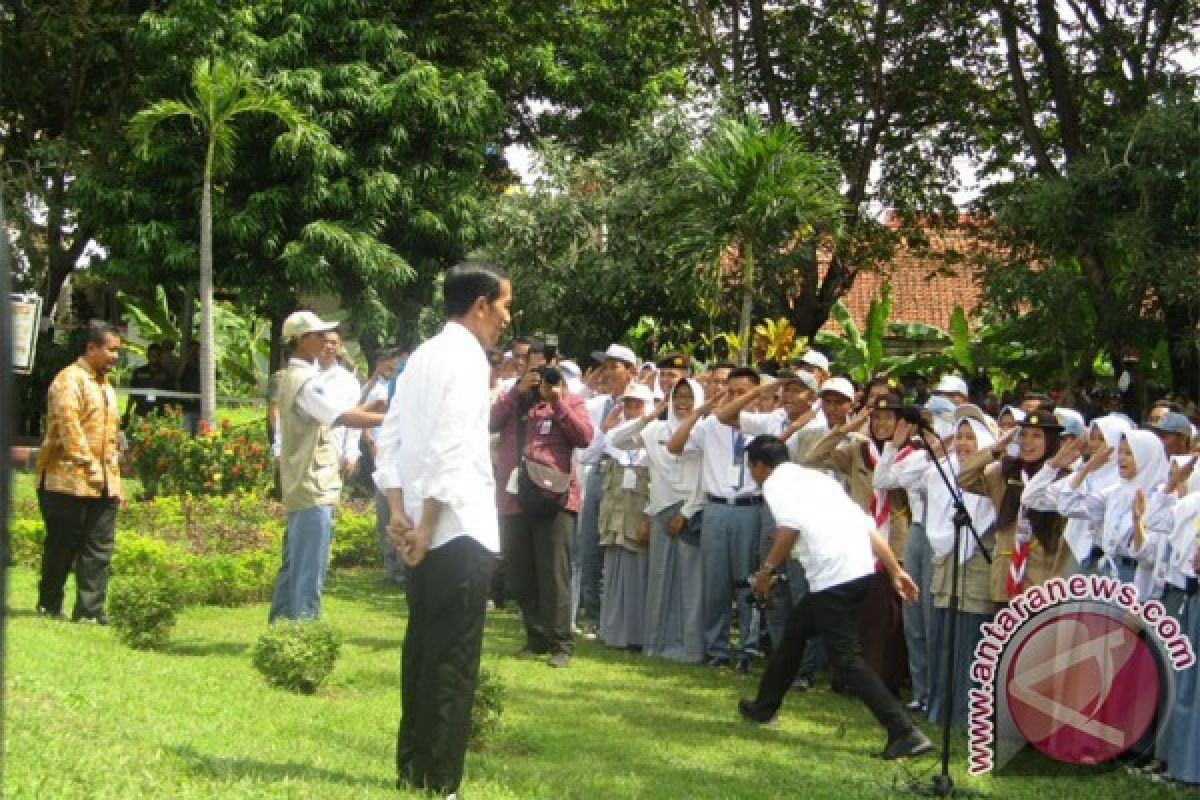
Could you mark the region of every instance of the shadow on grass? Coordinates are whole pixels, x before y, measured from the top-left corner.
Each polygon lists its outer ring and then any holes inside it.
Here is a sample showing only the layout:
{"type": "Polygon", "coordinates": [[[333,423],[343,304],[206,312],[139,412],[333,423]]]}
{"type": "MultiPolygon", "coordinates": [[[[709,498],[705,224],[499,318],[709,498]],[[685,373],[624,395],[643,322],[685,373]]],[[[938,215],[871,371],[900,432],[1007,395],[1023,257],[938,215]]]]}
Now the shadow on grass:
{"type": "Polygon", "coordinates": [[[171,642],[162,652],[173,655],[201,657],[217,655],[240,656],[249,652],[251,645],[244,642],[217,642],[195,641],[182,641],[178,642],[171,642]]]}
{"type": "Polygon", "coordinates": [[[291,781],[299,780],[341,784],[349,786],[385,789],[393,788],[393,784],[377,776],[373,777],[322,768],[299,762],[270,762],[233,756],[221,756],[201,752],[189,746],[177,746],[169,748],[173,753],[185,761],[191,770],[201,775],[219,778],[250,779],[262,782],[291,781]]]}

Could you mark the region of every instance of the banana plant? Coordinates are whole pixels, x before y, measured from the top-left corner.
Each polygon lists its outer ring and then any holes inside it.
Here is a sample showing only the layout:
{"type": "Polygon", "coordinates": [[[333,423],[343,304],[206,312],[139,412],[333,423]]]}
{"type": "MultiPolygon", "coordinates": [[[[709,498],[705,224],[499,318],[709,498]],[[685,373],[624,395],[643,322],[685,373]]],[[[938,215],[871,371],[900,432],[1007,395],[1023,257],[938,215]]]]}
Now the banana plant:
{"type": "Polygon", "coordinates": [[[815,338],[817,344],[829,355],[831,360],[855,381],[864,382],[877,374],[890,372],[898,360],[884,355],[884,340],[892,307],[891,286],[885,283],[877,296],[872,299],[862,329],[858,327],[849,311],[840,300],[831,307],[830,315],[841,329],[841,336],[822,331],[815,338]]]}

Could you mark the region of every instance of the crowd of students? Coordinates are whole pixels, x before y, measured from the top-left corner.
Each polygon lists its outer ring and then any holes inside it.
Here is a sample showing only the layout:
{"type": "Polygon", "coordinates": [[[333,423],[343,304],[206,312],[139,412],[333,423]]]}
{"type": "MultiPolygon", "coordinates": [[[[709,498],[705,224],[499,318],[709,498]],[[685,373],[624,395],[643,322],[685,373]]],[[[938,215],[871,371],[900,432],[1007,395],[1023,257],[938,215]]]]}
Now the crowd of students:
{"type": "MultiPolygon", "coordinates": [[[[757,603],[751,587],[776,537],[776,523],[746,460],[754,438],[768,434],[785,442],[790,461],[827,474],[869,517],[920,590],[920,601],[904,605],[884,571],[871,582],[857,619],[864,658],[893,695],[911,687],[909,711],[965,725],[971,657],[985,621],[1019,592],[1057,575],[1108,574],[1136,584],[1142,599],[1160,599],[1193,641],[1200,641],[1200,599],[1196,592],[1200,506],[1196,429],[1179,407],[1165,400],[1152,406],[1142,427],[1112,405],[1075,411],[1030,390],[1004,406],[955,375],[944,375],[923,398],[918,385],[880,377],[858,387],[813,349],[786,367],[763,371],[719,362],[694,375],[691,360],[679,352],[645,363],[620,344],[592,356],[597,366],[585,372],[535,341],[519,339],[507,353],[491,353],[496,480],[508,593],[518,604],[528,634],[524,652],[547,655],[551,666],[567,666],[575,634],[661,658],[746,672],[784,638],[789,613],[810,589],[798,558],[778,564],[768,599],[757,603]],[[949,627],[953,562],[960,567],[953,692],[946,694],[944,660],[949,627]],[[955,534],[955,498],[960,492],[977,536],[955,534]]],[[[1196,698],[1199,670],[1182,672],[1165,732],[1149,770],[1186,783],[1200,783],[1200,718],[1196,698]]],[[[811,688],[828,660],[820,642],[807,643],[792,688],[811,688]]],[[[833,689],[851,691],[834,669],[833,689]]],[[[800,501],[820,506],[831,499],[816,495],[800,501]]]]}

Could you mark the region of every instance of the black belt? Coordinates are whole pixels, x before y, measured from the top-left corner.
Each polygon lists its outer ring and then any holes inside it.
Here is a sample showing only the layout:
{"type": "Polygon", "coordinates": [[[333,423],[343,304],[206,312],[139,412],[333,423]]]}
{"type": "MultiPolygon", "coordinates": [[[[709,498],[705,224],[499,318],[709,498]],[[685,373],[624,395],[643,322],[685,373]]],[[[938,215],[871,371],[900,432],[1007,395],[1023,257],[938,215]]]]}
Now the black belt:
{"type": "Polygon", "coordinates": [[[1185,585],[1183,592],[1188,595],[1195,595],[1198,590],[1198,579],[1194,577],[1188,577],[1185,581],[1185,585]]]}
{"type": "Polygon", "coordinates": [[[1138,567],[1138,561],[1134,558],[1126,556],[1121,556],[1116,559],[1117,563],[1122,566],[1127,568],[1134,569],[1138,567]]]}
{"type": "Polygon", "coordinates": [[[706,494],[708,502],[732,506],[755,506],[763,504],[764,500],[762,495],[754,495],[731,498],[727,498],[710,494],[706,494]]]}

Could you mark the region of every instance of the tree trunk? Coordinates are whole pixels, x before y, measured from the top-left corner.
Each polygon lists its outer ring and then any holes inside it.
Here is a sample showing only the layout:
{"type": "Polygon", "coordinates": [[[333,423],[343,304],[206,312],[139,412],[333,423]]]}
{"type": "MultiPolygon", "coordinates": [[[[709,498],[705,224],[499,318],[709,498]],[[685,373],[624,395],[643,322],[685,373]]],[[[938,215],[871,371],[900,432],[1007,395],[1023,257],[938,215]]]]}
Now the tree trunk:
{"type": "Polygon", "coordinates": [[[214,353],[215,343],[213,317],[213,275],[212,214],[211,191],[215,142],[210,136],[203,180],[201,207],[200,283],[201,314],[200,343],[201,418],[211,426],[215,423],[215,362],[214,353]]]}
{"type": "Polygon", "coordinates": [[[753,297],[755,277],[755,267],[753,247],[749,240],[744,240],[741,247],[743,267],[742,273],[743,289],[743,294],[739,330],[739,350],[738,363],[743,366],[748,365],[749,361],[751,331],[753,308],[753,297]]]}

